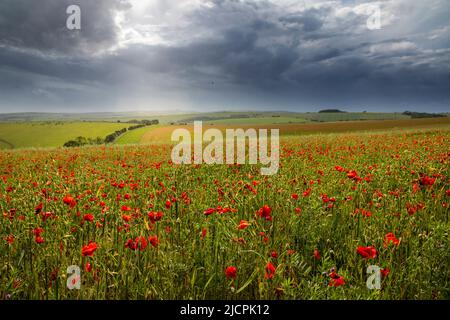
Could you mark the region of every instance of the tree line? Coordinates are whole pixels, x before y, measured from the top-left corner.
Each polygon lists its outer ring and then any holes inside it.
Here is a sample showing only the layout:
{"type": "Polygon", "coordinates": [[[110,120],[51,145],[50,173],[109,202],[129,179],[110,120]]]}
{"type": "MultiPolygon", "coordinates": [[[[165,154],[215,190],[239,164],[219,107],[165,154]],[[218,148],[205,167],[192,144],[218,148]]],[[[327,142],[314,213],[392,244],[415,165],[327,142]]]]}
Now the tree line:
{"type": "Polygon", "coordinates": [[[129,131],[134,130],[148,126],[160,124],[158,120],[132,120],[127,123],[138,123],[132,126],[123,128],[112,133],[108,135],[103,139],[101,137],[93,138],[88,138],[81,136],[78,137],[73,140],[67,141],[63,146],[68,148],[73,147],[79,147],[87,145],[96,145],[112,143],[120,136],[129,131]]]}

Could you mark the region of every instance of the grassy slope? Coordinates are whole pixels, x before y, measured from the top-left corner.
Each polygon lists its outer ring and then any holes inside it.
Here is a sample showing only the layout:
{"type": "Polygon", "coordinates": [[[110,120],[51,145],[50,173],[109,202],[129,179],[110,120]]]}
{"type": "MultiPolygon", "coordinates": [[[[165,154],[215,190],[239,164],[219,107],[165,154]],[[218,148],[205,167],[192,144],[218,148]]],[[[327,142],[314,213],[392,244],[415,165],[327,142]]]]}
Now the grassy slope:
{"type": "Polygon", "coordinates": [[[128,124],[118,123],[94,122],[35,122],[31,123],[0,123],[0,140],[4,141],[1,145],[6,146],[5,141],[15,146],[15,148],[30,147],[57,147],[62,145],[69,140],[81,136],[95,138],[99,136],[103,138],[116,130],[129,126],[128,124]]]}
{"type": "Polygon", "coordinates": [[[115,142],[115,144],[122,145],[131,144],[135,144],[140,142],[143,136],[149,132],[150,132],[159,127],[160,126],[148,126],[146,127],[140,128],[135,130],[129,131],[124,134],[118,138],[115,142]]]}

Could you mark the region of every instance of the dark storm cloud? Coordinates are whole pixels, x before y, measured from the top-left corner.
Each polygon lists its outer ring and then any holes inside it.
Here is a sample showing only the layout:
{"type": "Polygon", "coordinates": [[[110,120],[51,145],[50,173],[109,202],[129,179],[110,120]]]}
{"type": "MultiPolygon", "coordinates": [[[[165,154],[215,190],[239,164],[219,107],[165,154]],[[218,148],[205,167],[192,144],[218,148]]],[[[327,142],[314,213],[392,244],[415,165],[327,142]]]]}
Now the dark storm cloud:
{"type": "Polygon", "coordinates": [[[114,9],[125,9],[129,6],[126,2],[117,0],[1,0],[0,5],[0,44],[15,47],[34,49],[46,52],[51,51],[57,53],[63,52],[67,53],[81,51],[91,52],[115,44],[116,40],[116,29],[111,12],[114,9]],[[82,11],[82,32],[68,32],[66,25],[67,16],[66,9],[71,5],[79,5],[82,11]]]}
{"type": "Polygon", "coordinates": [[[177,1],[150,1],[137,12],[129,5],[140,6],[147,1],[16,1],[6,0],[0,4],[0,91],[3,98],[0,108],[4,112],[11,105],[30,110],[34,107],[58,110],[69,106],[85,110],[144,109],[179,107],[204,108],[244,108],[254,107],[310,111],[323,107],[341,107],[349,110],[402,111],[406,108],[445,111],[450,107],[450,53],[449,44],[450,26],[438,9],[449,11],[445,1],[433,0],[429,11],[425,3],[402,0],[381,2],[385,24],[381,30],[369,31],[366,26],[365,1],[317,2],[302,7],[298,2],[221,0],[197,2],[193,0],[177,1]],[[65,28],[65,8],[70,4],[81,4],[82,12],[82,32],[68,32],[65,28]],[[118,12],[122,14],[121,23],[116,22],[118,12]],[[15,25],[18,20],[27,22],[15,25]]]}
{"type": "Polygon", "coordinates": [[[280,17],[279,21],[284,25],[293,25],[301,28],[302,31],[307,32],[316,31],[322,27],[326,16],[324,15],[322,11],[315,9],[311,9],[313,10],[308,10],[304,12],[291,14],[284,16],[280,17]]]}

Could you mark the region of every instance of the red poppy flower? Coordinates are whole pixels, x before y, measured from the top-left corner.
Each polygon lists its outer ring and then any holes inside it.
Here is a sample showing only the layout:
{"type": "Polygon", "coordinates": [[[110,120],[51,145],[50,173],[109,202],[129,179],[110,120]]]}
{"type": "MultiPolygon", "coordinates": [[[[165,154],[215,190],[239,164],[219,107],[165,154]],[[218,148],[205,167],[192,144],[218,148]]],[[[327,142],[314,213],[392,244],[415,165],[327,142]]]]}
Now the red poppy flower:
{"type": "Polygon", "coordinates": [[[124,205],[121,207],[121,210],[124,212],[128,212],[132,210],[132,208],[128,206],[124,205]]]}
{"type": "Polygon", "coordinates": [[[9,235],[7,236],[6,236],[5,240],[6,240],[8,244],[12,245],[13,244],[15,239],[13,235],[9,235]]]}
{"type": "Polygon", "coordinates": [[[42,244],[44,242],[44,238],[40,236],[36,236],[35,238],[35,242],[38,244],[42,244]]]}
{"type": "Polygon", "coordinates": [[[140,251],[144,251],[146,248],[148,243],[145,237],[141,236],[142,237],[138,237],[133,241],[132,239],[128,239],[125,244],[125,248],[127,248],[133,250],[133,251],[139,249],[140,251]]]}
{"type": "Polygon", "coordinates": [[[436,180],[436,178],[432,178],[428,176],[422,176],[420,180],[420,183],[421,185],[430,187],[433,186],[436,180]]]}
{"type": "Polygon", "coordinates": [[[85,266],[85,271],[89,273],[91,272],[92,268],[91,264],[88,262],[87,262],[85,266]]]}
{"type": "Polygon", "coordinates": [[[201,238],[204,239],[206,237],[207,233],[207,229],[205,228],[203,228],[201,234],[201,238]]]}
{"type": "Polygon", "coordinates": [[[388,276],[390,272],[390,269],[386,267],[386,268],[380,270],[381,274],[382,274],[383,278],[388,276]]]}
{"type": "Polygon", "coordinates": [[[171,201],[169,200],[168,199],[165,203],[165,207],[168,209],[171,208],[171,201]]]}
{"type": "Polygon", "coordinates": [[[357,254],[358,254],[364,258],[364,259],[369,258],[373,259],[376,258],[377,254],[376,248],[371,246],[363,247],[361,246],[357,248],[357,254]]]}
{"type": "Polygon", "coordinates": [[[161,212],[149,212],[148,215],[149,218],[152,223],[154,223],[161,220],[163,216],[163,213],[161,212]]]}
{"type": "Polygon", "coordinates": [[[125,222],[129,222],[131,219],[132,218],[131,215],[122,215],[122,218],[125,222]]]}
{"type": "Polygon", "coordinates": [[[87,221],[92,222],[94,220],[94,216],[91,214],[85,214],[83,217],[83,221],[87,221]]]}
{"type": "Polygon", "coordinates": [[[203,212],[203,214],[207,216],[212,214],[217,211],[216,210],[215,208],[210,208],[208,209],[203,212]]]}
{"type": "Polygon", "coordinates": [[[225,272],[227,278],[231,279],[235,279],[237,275],[237,271],[236,267],[232,266],[231,266],[227,267],[227,268],[225,272]]]}
{"type": "Polygon", "coordinates": [[[71,208],[75,207],[77,203],[75,199],[71,196],[70,195],[66,195],[63,199],[63,202],[71,208]]]}
{"type": "Polygon", "coordinates": [[[397,246],[399,245],[399,241],[394,234],[395,233],[389,233],[385,235],[384,247],[388,247],[391,242],[395,245],[397,246]]]}
{"type": "Polygon", "coordinates": [[[279,258],[278,257],[278,253],[276,251],[272,251],[271,253],[271,257],[275,259],[279,258]]]}
{"type": "Polygon", "coordinates": [[[268,205],[264,205],[256,214],[262,218],[266,219],[268,221],[272,221],[271,213],[271,209],[268,205]]]}
{"type": "Polygon", "coordinates": [[[316,260],[320,260],[321,258],[321,257],[317,248],[314,250],[314,257],[316,260]]]}
{"type": "Polygon", "coordinates": [[[133,251],[137,249],[137,243],[131,239],[128,239],[125,243],[124,247],[129,249],[133,250],[133,251]]]}
{"type": "Polygon", "coordinates": [[[34,229],[33,229],[32,233],[37,237],[41,235],[42,232],[43,234],[44,230],[43,228],[36,228],[34,229]]]}
{"type": "Polygon", "coordinates": [[[335,169],[340,172],[344,171],[344,168],[340,166],[335,166],[335,169]]]}
{"type": "Polygon", "coordinates": [[[57,279],[58,275],[58,269],[56,269],[52,271],[51,277],[51,281],[55,281],[57,279]]]}
{"type": "Polygon", "coordinates": [[[351,170],[351,171],[347,173],[347,177],[352,180],[358,181],[362,180],[358,175],[356,171],[355,170],[351,170]]]}
{"type": "Polygon", "coordinates": [[[96,243],[92,242],[91,241],[88,245],[84,246],[83,246],[82,250],[82,254],[85,258],[85,256],[89,256],[92,257],[95,251],[98,247],[96,243]]]}
{"type": "Polygon", "coordinates": [[[249,222],[245,220],[241,220],[240,223],[237,228],[241,230],[242,230],[246,228],[250,225],[249,222]]]}
{"type": "Polygon", "coordinates": [[[274,277],[276,269],[274,265],[273,264],[269,262],[266,266],[266,270],[265,277],[267,279],[272,279],[274,277]]]}
{"type": "Polygon", "coordinates": [[[156,246],[157,248],[160,242],[157,236],[155,235],[156,236],[151,236],[148,238],[151,245],[156,248],[156,246]]]}
{"type": "Polygon", "coordinates": [[[310,188],[307,189],[307,190],[302,193],[303,197],[308,197],[311,193],[312,189],[310,188]]]}
{"type": "Polygon", "coordinates": [[[331,278],[329,282],[329,286],[338,287],[345,284],[345,281],[343,277],[338,275],[333,271],[330,275],[330,279],[331,278]]]}
{"type": "Polygon", "coordinates": [[[370,211],[363,209],[356,208],[352,213],[354,215],[358,215],[356,214],[362,213],[360,214],[364,217],[371,217],[372,215],[372,213],[370,211]]]}
{"type": "Polygon", "coordinates": [[[299,197],[297,193],[294,193],[291,197],[293,198],[291,199],[298,200],[299,197]]]}
{"type": "Polygon", "coordinates": [[[138,246],[138,247],[140,250],[141,251],[145,250],[148,244],[147,241],[147,239],[143,236],[136,238],[136,242],[138,246]]]}
{"type": "Polygon", "coordinates": [[[38,214],[42,211],[43,207],[43,203],[42,202],[37,206],[35,208],[35,213],[38,214]]]}
{"type": "Polygon", "coordinates": [[[41,212],[41,216],[43,221],[45,221],[53,215],[53,213],[51,212],[41,212]]]}

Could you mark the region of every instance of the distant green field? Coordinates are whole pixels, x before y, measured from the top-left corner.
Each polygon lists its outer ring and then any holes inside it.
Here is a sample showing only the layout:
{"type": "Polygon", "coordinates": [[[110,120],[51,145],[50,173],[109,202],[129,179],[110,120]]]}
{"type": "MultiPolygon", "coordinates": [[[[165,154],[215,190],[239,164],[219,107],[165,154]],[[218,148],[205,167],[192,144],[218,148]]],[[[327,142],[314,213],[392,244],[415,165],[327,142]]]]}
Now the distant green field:
{"type": "Polygon", "coordinates": [[[250,118],[222,119],[207,121],[206,120],[205,124],[218,125],[238,125],[243,124],[241,125],[250,124],[262,125],[275,124],[289,124],[304,123],[308,121],[298,116],[287,117],[285,116],[283,117],[260,117],[250,118]]]}
{"type": "Polygon", "coordinates": [[[179,115],[160,117],[160,123],[168,123],[172,122],[179,123],[189,123],[196,120],[200,120],[207,124],[225,125],[266,124],[281,124],[313,122],[329,122],[346,121],[369,120],[394,120],[411,119],[410,115],[405,115],[398,113],[353,113],[349,112],[337,113],[302,113],[280,112],[222,112],[218,113],[203,113],[187,115],[179,115]]]}
{"type": "Polygon", "coordinates": [[[64,143],[79,136],[83,136],[87,138],[94,138],[99,137],[104,138],[115,131],[129,126],[129,124],[119,123],[95,122],[36,122],[18,123],[10,122],[8,123],[0,123],[0,148],[5,149],[11,146],[15,148],[32,147],[54,147],[63,146],[64,143]]]}
{"type": "Polygon", "coordinates": [[[148,126],[146,127],[140,128],[135,130],[129,131],[124,134],[118,138],[115,142],[115,144],[122,145],[131,144],[135,144],[139,143],[144,135],[145,134],[150,131],[155,129],[156,128],[161,127],[159,126],[148,126]]]}
{"type": "MultiPolygon", "coordinates": [[[[314,121],[331,121],[366,120],[390,120],[409,119],[410,116],[397,113],[371,113],[359,112],[337,113],[319,113],[313,112],[307,113],[303,113],[280,111],[270,111],[210,112],[186,113],[159,114],[150,111],[146,112],[116,112],[68,114],[56,113],[22,113],[0,114],[0,122],[32,122],[55,121],[67,121],[71,122],[82,121],[94,121],[125,122],[135,119],[139,120],[148,119],[146,120],[158,119],[161,124],[165,124],[185,122],[191,122],[195,120],[209,121],[246,119],[281,118],[304,119],[314,121]]],[[[250,120],[242,120],[246,123],[251,123],[250,120]]]]}

